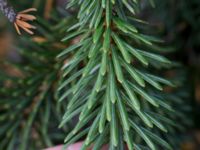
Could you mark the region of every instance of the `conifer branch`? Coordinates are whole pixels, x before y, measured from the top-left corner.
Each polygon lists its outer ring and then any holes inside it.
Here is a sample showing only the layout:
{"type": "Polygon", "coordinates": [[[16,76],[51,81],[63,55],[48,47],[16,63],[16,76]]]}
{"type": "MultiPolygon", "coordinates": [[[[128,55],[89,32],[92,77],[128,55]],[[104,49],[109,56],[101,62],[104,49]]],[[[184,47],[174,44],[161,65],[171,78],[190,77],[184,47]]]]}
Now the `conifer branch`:
{"type": "Polygon", "coordinates": [[[79,9],[78,16],[78,23],[72,26],[68,31],[71,32],[63,39],[64,43],[74,39],[79,39],[79,41],[61,52],[57,58],[62,60],[69,59],[63,66],[63,81],[60,85],[60,101],[69,100],[68,108],[59,127],[63,127],[69,120],[68,114],[72,118],[79,114],[79,122],[65,139],[66,145],[83,137],[81,129],[89,123],[89,127],[82,150],[93,144],[96,149],[100,149],[103,143],[109,143],[110,149],[122,149],[127,145],[129,150],[136,149],[142,149],[141,144],[146,147],[155,150],[162,148],[169,149],[173,149],[169,144],[154,133],[154,130],[160,130],[160,132],[167,132],[171,127],[173,120],[165,117],[172,110],[167,101],[163,101],[167,96],[160,94],[164,91],[168,96],[168,93],[163,90],[163,86],[174,86],[173,82],[159,76],[155,75],[158,71],[149,71],[150,67],[167,69],[173,67],[174,63],[158,53],[154,48],[157,46],[160,40],[154,37],[144,34],[141,28],[143,21],[137,19],[135,15],[140,9],[140,1],[114,0],[90,0],[86,1],[72,0],[68,3],[68,8],[74,7],[79,9]],[[162,120],[155,116],[160,116],[160,112],[162,112],[162,120]],[[158,143],[154,142],[154,138],[159,139],[158,143]],[[70,88],[70,91],[65,91],[64,88],[70,88]],[[136,139],[142,139],[139,143],[136,139]],[[68,59],[69,55],[74,57],[68,59]],[[104,139],[100,145],[99,141],[104,139]]]}
{"type": "Polygon", "coordinates": [[[56,34],[61,29],[67,25],[62,23],[57,26],[50,25],[44,20],[38,18],[41,22],[37,21],[37,25],[40,30],[38,30],[38,36],[34,36],[30,39],[25,36],[19,41],[20,45],[17,49],[23,61],[17,62],[13,62],[9,61],[5,62],[5,70],[0,71],[0,121],[0,149],[3,150],[12,149],[10,150],[18,149],[22,150],[33,149],[41,149],[52,146],[56,140],[61,143],[64,137],[64,133],[68,130],[67,126],[61,129],[57,128],[65,109],[65,102],[61,104],[58,103],[56,97],[56,89],[59,79],[59,69],[61,64],[56,62],[55,58],[63,47],[66,47],[61,44],[59,39],[61,38],[62,34],[56,34]],[[43,32],[47,32],[51,34],[52,39],[48,39],[43,32]],[[12,70],[7,72],[6,70],[12,70]]]}
{"type": "MultiPolygon", "coordinates": [[[[52,15],[52,22],[61,22],[55,26],[39,17],[36,22],[38,29],[38,36],[27,37],[23,36],[19,44],[18,51],[22,61],[15,63],[11,61],[6,63],[6,70],[0,70],[0,150],[15,149],[25,150],[28,149],[42,149],[64,141],[66,146],[80,140],[84,142],[82,149],[85,150],[92,147],[95,150],[99,150],[105,145],[114,150],[134,149],[139,150],[145,149],[158,150],[162,149],[167,150],[176,149],[180,141],[180,131],[184,131],[186,127],[191,125],[192,119],[188,115],[191,110],[188,100],[188,84],[186,84],[185,77],[187,78],[183,69],[177,69],[181,65],[168,60],[166,50],[163,55],[163,48],[159,46],[163,42],[159,39],[146,33],[143,29],[153,30],[142,20],[138,19],[136,14],[141,11],[141,0],[70,0],[68,4],[67,8],[77,9],[77,23],[72,21],[76,16],[72,16],[73,19],[58,19],[59,17],[52,15]],[[73,122],[73,127],[69,128],[68,124],[74,119],[77,120],[78,115],[78,123],[73,122]],[[63,39],[61,44],[60,39],[64,34],[68,34],[63,39]],[[68,27],[68,33],[62,32],[68,27]],[[11,68],[12,71],[6,71],[11,68]],[[63,129],[57,129],[58,126],[63,129]],[[11,74],[14,69],[15,73],[11,74]],[[185,84],[187,88],[183,88],[185,84]],[[69,23],[72,24],[69,28],[69,23]]],[[[32,15],[27,14],[36,10],[32,8],[16,14],[14,22],[17,32],[21,35],[20,28],[32,34],[35,27],[25,21],[31,21],[37,19],[32,15]]],[[[148,0],[153,7],[156,4],[152,0],[148,0]]],[[[27,8],[27,3],[23,7],[27,8]]]]}

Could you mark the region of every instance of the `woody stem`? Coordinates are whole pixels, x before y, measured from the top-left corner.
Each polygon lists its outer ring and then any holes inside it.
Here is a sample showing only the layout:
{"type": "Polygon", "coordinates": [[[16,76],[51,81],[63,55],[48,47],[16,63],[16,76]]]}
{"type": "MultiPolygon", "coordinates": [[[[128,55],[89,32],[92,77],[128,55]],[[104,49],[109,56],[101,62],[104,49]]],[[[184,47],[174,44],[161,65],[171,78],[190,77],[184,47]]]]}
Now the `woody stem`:
{"type": "Polygon", "coordinates": [[[7,17],[8,20],[13,23],[15,21],[16,17],[17,14],[13,8],[13,7],[8,4],[7,0],[0,0],[0,9],[4,15],[6,17],[7,17]]]}

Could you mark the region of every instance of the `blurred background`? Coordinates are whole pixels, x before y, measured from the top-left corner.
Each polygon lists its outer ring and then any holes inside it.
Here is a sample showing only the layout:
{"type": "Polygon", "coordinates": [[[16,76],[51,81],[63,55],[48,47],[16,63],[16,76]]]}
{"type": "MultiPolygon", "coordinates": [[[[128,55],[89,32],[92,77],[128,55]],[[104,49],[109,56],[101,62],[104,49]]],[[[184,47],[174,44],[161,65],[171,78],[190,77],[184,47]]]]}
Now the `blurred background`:
{"type": "MultiPolygon", "coordinates": [[[[155,0],[155,8],[153,8],[145,1],[143,2],[141,7],[142,13],[137,15],[149,22],[154,29],[153,34],[157,35],[165,41],[165,45],[169,48],[171,52],[168,56],[173,60],[182,63],[181,71],[186,75],[186,81],[185,83],[186,89],[189,94],[188,98],[193,112],[189,116],[194,123],[195,124],[190,127],[182,134],[177,136],[176,138],[181,138],[181,150],[200,150],[200,77],[200,0],[155,0]]],[[[41,26],[34,36],[24,35],[22,37],[41,44],[47,40],[53,43],[56,48],[60,50],[66,46],[58,43],[64,34],[60,34],[56,39],[51,37],[50,33],[42,29],[52,25],[54,25],[52,28],[59,28],[59,33],[62,33],[60,26],[64,25],[64,31],[67,27],[66,22],[70,20],[70,14],[73,14],[73,11],[67,12],[64,8],[68,0],[17,0],[19,1],[9,0],[12,5],[19,11],[32,7],[36,7],[38,10],[37,14],[41,26]],[[65,21],[60,21],[64,18],[69,18],[69,20],[65,21]],[[40,36],[42,32],[45,36],[40,36]]],[[[14,62],[21,62],[23,60],[18,51],[18,47],[23,40],[17,35],[12,25],[0,13],[0,61],[10,60],[14,62]]],[[[0,63],[0,69],[9,73],[10,74],[21,74],[14,69],[8,67],[1,63],[0,63]]],[[[180,79],[182,74],[180,72],[180,79]]]]}

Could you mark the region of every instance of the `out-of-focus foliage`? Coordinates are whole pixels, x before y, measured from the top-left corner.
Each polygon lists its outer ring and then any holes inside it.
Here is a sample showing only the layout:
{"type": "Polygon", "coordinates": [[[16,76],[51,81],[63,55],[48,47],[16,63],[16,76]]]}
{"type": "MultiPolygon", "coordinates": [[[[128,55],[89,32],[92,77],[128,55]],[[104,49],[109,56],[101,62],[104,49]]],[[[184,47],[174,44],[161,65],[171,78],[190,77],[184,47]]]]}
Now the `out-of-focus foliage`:
{"type": "MultiPolygon", "coordinates": [[[[55,9],[55,5],[49,6],[49,14],[44,14],[44,9],[49,1],[22,1],[10,1],[13,6],[20,10],[26,9],[30,7],[38,6],[37,19],[35,23],[37,30],[34,36],[30,36],[24,35],[15,39],[16,47],[13,42],[12,49],[14,49],[14,58],[19,58],[13,60],[1,61],[0,84],[0,150],[12,150],[16,149],[25,150],[25,149],[32,150],[40,149],[52,146],[63,142],[64,134],[68,132],[70,126],[66,126],[61,129],[57,129],[65,109],[66,103],[58,103],[57,98],[56,91],[60,76],[60,68],[61,64],[57,62],[55,58],[60,52],[60,51],[66,47],[60,40],[63,36],[65,29],[69,25],[69,20],[62,17],[67,14],[61,14],[55,9]],[[49,22],[45,20],[49,18],[49,22]]],[[[1,25],[5,27],[6,19],[1,25]]]]}
{"type": "Polygon", "coordinates": [[[160,33],[161,33],[166,36],[166,41],[167,41],[175,47],[178,52],[176,59],[178,58],[185,59],[186,62],[189,59],[190,62],[193,61],[193,64],[197,63],[197,55],[191,58],[191,55],[199,54],[200,40],[200,27],[199,29],[200,23],[200,1],[198,0],[165,0],[159,1],[161,0],[155,0],[157,6],[153,12],[149,16],[154,24],[158,23],[157,24],[157,25],[160,29],[160,33]]]}
{"type": "Polygon", "coordinates": [[[65,126],[62,130],[57,128],[66,105],[65,103],[58,103],[56,96],[57,83],[59,80],[59,63],[56,62],[55,57],[65,46],[58,41],[62,36],[62,27],[66,27],[66,21],[64,20],[59,24],[54,26],[44,21],[38,21],[37,25],[38,29],[37,35],[30,38],[23,37],[20,41],[20,45],[17,49],[21,58],[21,62],[16,62],[12,61],[6,62],[3,70],[0,74],[0,85],[1,83],[0,93],[0,149],[5,150],[9,149],[12,150],[16,148],[33,150],[47,147],[63,141],[63,134],[67,132],[68,128],[65,126]]]}

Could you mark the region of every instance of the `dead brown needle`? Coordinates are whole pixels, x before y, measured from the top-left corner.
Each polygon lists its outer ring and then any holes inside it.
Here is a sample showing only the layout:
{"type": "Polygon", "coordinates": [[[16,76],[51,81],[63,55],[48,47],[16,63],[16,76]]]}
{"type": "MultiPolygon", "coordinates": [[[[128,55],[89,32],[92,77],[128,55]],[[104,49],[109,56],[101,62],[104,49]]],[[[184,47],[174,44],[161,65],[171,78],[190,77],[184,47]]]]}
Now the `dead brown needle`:
{"type": "Polygon", "coordinates": [[[21,35],[21,33],[20,29],[22,29],[28,33],[32,35],[33,33],[34,35],[33,31],[30,30],[32,29],[36,29],[36,27],[28,23],[28,21],[33,21],[37,18],[34,16],[27,13],[31,12],[36,11],[38,10],[34,8],[31,8],[27,9],[18,13],[16,17],[16,21],[15,19],[14,24],[16,30],[19,35],[21,35]]]}

